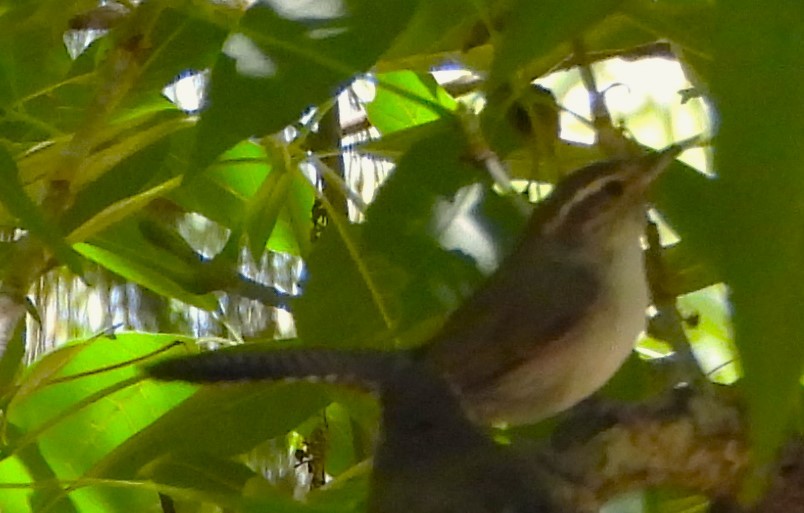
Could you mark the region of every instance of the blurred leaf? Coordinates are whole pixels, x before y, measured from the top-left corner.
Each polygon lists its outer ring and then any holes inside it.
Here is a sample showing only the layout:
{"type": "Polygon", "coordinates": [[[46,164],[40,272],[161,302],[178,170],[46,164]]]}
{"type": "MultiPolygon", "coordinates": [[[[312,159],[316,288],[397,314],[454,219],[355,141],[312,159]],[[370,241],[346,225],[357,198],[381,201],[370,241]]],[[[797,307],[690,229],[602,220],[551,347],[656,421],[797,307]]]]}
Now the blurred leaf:
{"type": "Polygon", "coordinates": [[[222,183],[213,177],[208,177],[204,175],[190,182],[183,182],[180,188],[171,192],[168,197],[189,212],[196,212],[224,226],[232,228],[239,226],[244,217],[245,205],[245,199],[239,196],[237,192],[228,187],[228,184],[222,183]]]}
{"type": "Polygon", "coordinates": [[[663,367],[661,363],[646,360],[634,351],[600,392],[602,396],[612,398],[619,401],[636,402],[649,400],[650,398],[655,397],[668,390],[673,384],[672,366],[668,364],[663,367]]]}
{"type": "Polygon", "coordinates": [[[692,245],[682,241],[671,246],[663,248],[662,255],[662,262],[666,267],[669,277],[666,290],[669,294],[677,296],[695,291],[713,285],[722,281],[715,268],[707,262],[703,255],[696,253],[692,245]]]}
{"type": "Polygon", "coordinates": [[[711,241],[715,234],[716,227],[708,220],[718,215],[720,200],[716,181],[698,172],[694,169],[676,160],[660,179],[653,191],[657,207],[662,215],[683,240],[689,251],[694,253],[697,258],[710,262],[713,268],[717,268],[712,259],[711,241]]]}
{"type": "MultiPolygon", "coordinates": [[[[431,319],[440,320],[446,312],[456,307],[479,284],[481,276],[471,259],[460,251],[443,248],[442,241],[445,237],[455,244],[460,237],[460,231],[452,232],[456,218],[468,223],[476,221],[479,234],[474,237],[478,241],[488,236],[487,245],[481,247],[491,259],[498,248],[510,248],[520,220],[508,199],[482,194],[482,188],[459,191],[462,187],[489,181],[479,168],[467,162],[463,133],[451,119],[441,123],[441,130],[414,144],[400,161],[393,175],[386,181],[366,214],[367,221],[359,226],[342,226],[340,221],[333,222],[313,250],[308,260],[309,280],[304,286],[305,293],[296,304],[295,312],[299,334],[306,342],[337,346],[360,345],[376,345],[392,336],[397,337],[431,319]],[[477,195],[478,204],[473,204],[472,195],[477,195]]],[[[422,333],[409,333],[405,343],[421,342],[422,333]]]]}
{"type": "Polygon", "coordinates": [[[685,490],[665,488],[646,490],[643,494],[643,508],[646,513],[705,513],[710,511],[710,502],[703,496],[693,494],[685,490]]]}
{"type": "Polygon", "coordinates": [[[182,489],[193,490],[196,499],[217,499],[221,497],[242,495],[244,487],[249,480],[260,476],[244,464],[230,460],[206,455],[202,455],[198,452],[189,452],[185,453],[168,453],[143,467],[140,473],[140,477],[162,484],[182,489]]]}
{"type": "MultiPolygon", "coordinates": [[[[6,469],[17,465],[22,467],[18,473],[12,471],[12,473],[24,478],[17,482],[27,482],[31,480],[45,485],[31,490],[19,490],[23,493],[15,494],[7,494],[5,490],[0,499],[0,504],[5,512],[7,509],[22,511],[28,511],[38,508],[47,502],[47,498],[53,494],[59,493],[60,487],[56,481],[58,476],[44,457],[37,444],[31,444],[20,449],[13,459],[6,459],[0,465],[6,469]]],[[[64,501],[58,511],[66,513],[77,513],[78,510],[74,501],[64,501]]],[[[21,435],[19,429],[12,425],[8,425],[7,429],[11,439],[15,439],[21,435]]]]}
{"type": "Polygon", "coordinates": [[[356,513],[366,511],[370,469],[369,465],[365,464],[354,468],[348,472],[348,476],[342,476],[324,488],[314,490],[309,494],[307,502],[318,510],[331,511],[339,513],[356,513]]]}
{"type": "Polygon", "coordinates": [[[5,5],[0,20],[0,40],[3,50],[0,54],[0,105],[7,107],[17,100],[24,98],[38,90],[47,88],[64,77],[72,63],[64,47],[62,36],[67,27],[69,18],[77,12],[94,7],[92,0],[81,0],[71,3],[67,9],[63,3],[52,0],[46,0],[41,2],[10,2],[5,5]]]}
{"type": "MultiPolygon", "coordinates": [[[[0,461],[0,483],[27,483],[41,480],[45,481],[52,478],[52,474],[47,465],[42,459],[40,454],[36,453],[37,447],[31,446],[18,457],[10,458],[0,461]]],[[[5,513],[30,513],[30,501],[32,490],[24,487],[16,488],[9,487],[0,493],[0,505],[5,513]]]]}
{"type": "Polygon", "coordinates": [[[510,179],[533,180],[544,182],[556,178],[543,170],[550,166],[555,166],[561,171],[562,175],[590,164],[596,161],[602,160],[604,156],[598,147],[576,143],[558,139],[555,143],[554,155],[537,154],[538,164],[534,165],[534,153],[524,148],[520,148],[513,151],[505,157],[504,161],[507,166],[510,179]]]}
{"type": "Polygon", "coordinates": [[[191,2],[183,4],[174,2],[174,6],[162,10],[158,19],[148,36],[150,41],[149,57],[143,65],[137,88],[152,94],[161,94],[161,89],[182,72],[189,70],[203,70],[213,65],[228,32],[227,21],[223,11],[218,11],[215,18],[204,12],[204,7],[191,2]]]}
{"type": "Polygon", "coordinates": [[[488,2],[467,2],[463,0],[441,0],[437,2],[421,2],[418,8],[405,29],[385,54],[380,66],[393,60],[396,66],[401,66],[399,60],[404,60],[404,66],[422,72],[429,70],[435,60],[443,60],[442,52],[452,52],[462,50],[469,42],[469,36],[481,17],[480,7],[488,2]],[[414,64],[424,56],[431,56],[426,66],[417,68],[414,64]]]}
{"type": "Polygon", "coordinates": [[[294,313],[300,336],[311,343],[321,343],[336,347],[348,345],[366,345],[387,334],[393,325],[392,309],[396,303],[390,290],[393,270],[365,247],[362,241],[362,229],[358,226],[345,225],[346,221],[342,219],[334,221],[331,215],[329,228],[317,242],[306,262],[310,278],[304,285],[305,292],[295,304],[294,313]],[[339,293],[348,289],[348,295],[339,293]]]}
{"type": "MultiPolygon", "coordinates": [[[[341,387],[330,390],[330,396],[335,404],[341,405],[348,411],[351,421],[362,430],[365,437],[370,442],[376,439],[376,434],[380,419],[381,410],[379,402],[375,396],[357,388],[341,387]]],[[[357,456],[360,451],[365,451],[366,447],[357,447],[356,440],[360,433],[353,428],[352,432],[354,436],[351,442],[352,448],[357,456]]]]}
{"type": "Polygon", "coordinates": [[[51,353],[47,357],[28,369],[22,381],[18,383],[17,388],[14,394],[14,401],[21,401],[41,388],[46,385],[49,380],[62,373],[63,369],[84,350],[88,346],[80,344],[68,345],[58,350],[51,353]]]}
{"type": "Polygon", "coordinates": [[[347,409],[337,403],[333,403],[326,408],[326,426],[328,447],[326,457],[326,473],[336,477],[357,463],[354,443],[354,435],[352,429],[352,421],[347,409]]]}
{"type": "MultiPolygon", "coordinates": [[[[538,3],[527,0],[514,0],[507,20],[499,35],[500,40],[495,49],[495,57],[489,76],[490,90],[495,90],[497,86],[506,83],[521,67],[526,65],[533,59],[547,54],[556,46],[569,43],[572,39],[583,36],[584,31],[592,27],[614,12],[620,2],[616,0],[589,2],[582,0],[546,0],[538,3]]],[[[519,77],[518,83],[528,82],[535,77],[519,77]]]]}
{"type": "Polygon", "coordinates": [[[786,2],[757,3],[743,0],[718,5],[716,29],[714,33],[716,72],[712,75],[711,88],[719,113],[719,130],[715,163],[720,208],[710,220],[712,225],[710,251],[722,268],[734,310],[735,340],[742,356],[745,392],[750,414],[755,458],[760,463],[767,462],[776,451],[793,422],[800,391],[799,379],[804,365],[804,317],[800,312],[804,299],[804,269],[802,265],[804,224],[800,209],[804,202],[804,161],[795,135],[804,133],[804,111],[798,97],[804,74],[804,46],[790,43],[800,35],[804,11],[790,8],[786,2]],[[750,106],[761,104],[761,116],[750,106]]]}
{"type": "Polygon", "coordinates": [[[573,169],[560,169],[556,150],[558,146],[571,147],[562,143],[559,137],[559,117],[560,109],[552,92],[538,85],[532,85],[522,88],[515,88],[512,92],[507,85],[487,94],[487,103],[481,114],[481,126],[484,138],[492,149],[502,158],[508,158],[514,150],[518,149],[520,160],[523,156],[529,170],[523,176],[527,179],[553,183],[573,169]]]}
{"type": "MultiPolygon", "coordinates": [[[[160,180],[160,175],[164,175],[163,164],[170,156],[170,151],[176,139],[181,140],[182,135],[174,132],[183,126],[189,128],[184,121],[175,119],[164,124],[173,125],[173,129],[166,132],[159,139],[132,146],[125,152],[113,144],[111,148],[116,148],[122,152],[121,161],[106,171],[96,180],[88,184],[76,195],[73,206],[66,212],[61,224],[65,229],[73,231],[70,235],[70,241],[76,242],[85,240],[113,224],[141,211],[150,201],[165,194],[179,185],[179,178],[160,180]]],[[[146,127],[141,127],[144,132],[151,131],[146,127]]]]}
{"type": "Polygon", "coordinates": [[[250,198],[259,191],[260,186],[271,170],[271,165],[264,147],[256,142],[249,140],[245,140],[223,153],[218,160],[203,174],[226,186],[243,198],[250,198]]]}
{"type": "Polygon", "coordinates": [[[648,27],[656,38],[669,39],[675,43],[686,52],[707,59],[711,64],[713,45],[713,33],[712,29],[716,21],[716,10],[713,3],[693,1],[695,2],[623,2],[622,9],[628,16],[637,20],[640,25],[648,27]]]}
{"type": "Polygon", "coordinates": [[[305,176],[297,172],[292,174],[290,189],[283,215],[280,219],[287,218],[288,232],[283,231],[284,223],[280,223],[272,234],[268,242],[268,248],[274,251],[280,251],[304,257],[308,256],[313,226],[312,213],[316,193],[314,188],[305,176]]]}
{"type": "Polygon", "coordinates": [[[145,466],[141,474],[161,487],[174,500],[178,511],[190,510],[195,511],[205,503],[212,504],[236,511],[269,511],[311,513],[328,511],[317,508],[311,508],[302,502],[294,500],[290,494],[284,493],[243,463],[199,453],[184,453],[180,454],[169,454],[145,466]]]}
{"type": "MultiPolygon", "coordinates": [[[[70,142],[70,137],[66,135],[47,138],[34,148],[26,149],[19,158],[20,180],[30,188],[36,186],[38,182],[47,179],[61,163],[64,154],[70,142]]],[[[145,130],[154,126],[176,124],[176,118],[183,115],[174,110],[166,113],[163,105],[157,110],[149,109],[139,115],[124,119],[117,119],[107,125],[103,133],[98,135],[96,141],[99,148],[118,144],[140,130],[145,130]]],[[[121,160],[130,158],[145,148],[140,147],[134,148],[128,145],[128,151],[133,152],[120,155],[112,154],[112,165],[104,167],[104,161],[98,161],[94,164],[98,169],[103,168],[99,175],[107,171],[121,160]]]]}
{"type": "Polygon", "coordinates": [[[224,51],[213,68],[209,95],[210,105],[201,118],[195,155],[190,168],[192,176],[202,170],[221,152],[249,136],[273,133],[297,119],[305,108],[322,102],[346,84],[353,75],[366,71],[387,48],[409,20],[418,2],[410,0],[395,0],[378,3],[368,0],[349,0],[343,3],[343,12],[329,13],[314,22],[295,21],[279,15],[266,5],[258,4],[249,9],[242,19],[236,33],[227,40],[224,51]]]}

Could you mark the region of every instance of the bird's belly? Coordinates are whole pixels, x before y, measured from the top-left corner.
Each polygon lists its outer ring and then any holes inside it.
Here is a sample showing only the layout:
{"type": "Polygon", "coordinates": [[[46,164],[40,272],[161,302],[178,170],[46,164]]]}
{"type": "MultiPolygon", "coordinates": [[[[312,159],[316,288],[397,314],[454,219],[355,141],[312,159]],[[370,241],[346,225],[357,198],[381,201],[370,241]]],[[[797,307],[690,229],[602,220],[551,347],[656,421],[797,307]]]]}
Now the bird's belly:
{"type": "Polygon", "coordinates": [[[637,247],[618,256],[608,278],[608,285],[602,289],[611,292],[600,296],[581,323],[563,336],[538,349],[517,367],[510,370],[468,399],[473,410],[483,421],[516,424],[533,423],[569,408],[586,398],[604,385],[627,359],[639,334],[645,329],[648,291],[645,281],[641,249],[637,247]]]}

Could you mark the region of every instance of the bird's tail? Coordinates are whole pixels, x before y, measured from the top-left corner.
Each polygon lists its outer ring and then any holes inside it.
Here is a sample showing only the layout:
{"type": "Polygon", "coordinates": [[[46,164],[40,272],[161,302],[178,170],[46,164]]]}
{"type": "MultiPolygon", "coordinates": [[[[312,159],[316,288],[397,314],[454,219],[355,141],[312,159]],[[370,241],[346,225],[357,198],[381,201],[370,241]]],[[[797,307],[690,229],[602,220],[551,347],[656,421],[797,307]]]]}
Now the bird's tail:
{"type": "Polygon", "coordinates": [[[239,347],[164,360],[145,368],[145,372],[152,377],[161,380],[179,380],[202,383],[306,380],[361,385],[376,389],[396,377],[411,364],[405,354],[384,351],[360,350],[345,351],[320,349],[245,350],[239,347]]]}

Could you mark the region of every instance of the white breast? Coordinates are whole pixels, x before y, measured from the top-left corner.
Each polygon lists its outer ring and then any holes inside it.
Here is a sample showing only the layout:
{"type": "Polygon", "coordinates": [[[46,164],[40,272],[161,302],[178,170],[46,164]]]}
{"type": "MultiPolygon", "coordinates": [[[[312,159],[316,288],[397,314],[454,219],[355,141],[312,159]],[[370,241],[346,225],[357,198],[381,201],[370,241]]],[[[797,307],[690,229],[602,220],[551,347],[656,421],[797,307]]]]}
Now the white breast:
{"type": "Polygon", "coordinates": [[[472,399],[476,412],[487,421],[517,424],[532,423],[571,407],[601,388],[619,368],[629,355],[638,336],[645,329],[645,314],[649,299],[648,289],[645,279],[643,256],[639,241],[642,230],[642,220],[636,221],[620,234],[629,240],[612,241],[611,247],[622,248],[616,252],[607,249],[605,257],[610,259],[610,271],[604,278],[605,285],[600,290],[611,292],[602,294],[583,323],[561,338],[549,344],[539,358],[533,358],[501,378],[496,385],[483,391],[482,396],[472,399]],[[505,403],[504,409],[497,407],[505,403]]]}

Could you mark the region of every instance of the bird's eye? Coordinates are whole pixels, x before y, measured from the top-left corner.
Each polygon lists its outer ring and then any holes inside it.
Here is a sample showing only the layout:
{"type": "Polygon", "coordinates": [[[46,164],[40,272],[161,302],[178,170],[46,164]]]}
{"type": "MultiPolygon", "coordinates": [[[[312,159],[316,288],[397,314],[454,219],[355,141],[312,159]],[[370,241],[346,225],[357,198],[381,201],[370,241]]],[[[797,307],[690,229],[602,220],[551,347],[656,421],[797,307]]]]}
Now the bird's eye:
{"type": "Polygon", "coordinates": [[[611,180],[606,183],[603,187],[604,192],[611,197],[618,197],[622,196],[624,192],[624,188],[623,183],[619,180],[611,180]]]}

